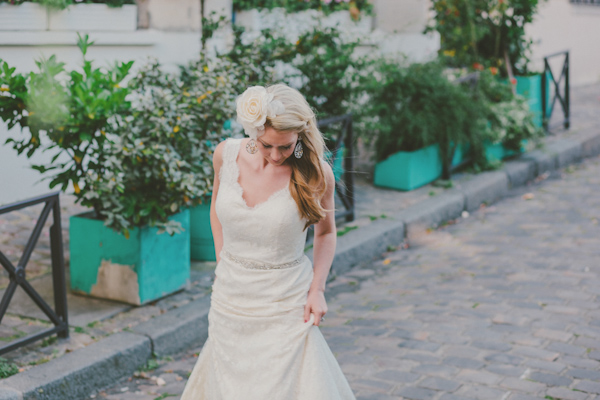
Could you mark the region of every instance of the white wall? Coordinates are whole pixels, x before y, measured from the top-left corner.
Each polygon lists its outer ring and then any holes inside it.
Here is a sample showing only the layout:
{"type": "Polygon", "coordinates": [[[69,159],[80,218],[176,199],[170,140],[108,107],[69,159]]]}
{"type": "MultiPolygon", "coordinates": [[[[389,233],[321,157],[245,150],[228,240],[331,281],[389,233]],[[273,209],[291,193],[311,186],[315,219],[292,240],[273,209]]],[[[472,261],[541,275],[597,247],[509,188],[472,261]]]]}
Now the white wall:
{"type": "Polygon", "coordinates": [[[390,33],[394,32],[421,33],[427,24],[430,5],[430,0],[374,0],[375,20],[376,27],[390,33]]]}
{"type": "MultiPolygon", "coordinates": [[[[573,4],[566,0],[549,0],[540,3],[539,12],[534,21],[526,30],[529,37],[534,41],[533,54],[534,66],[541,70],[543,66],[543,57],[564,50],[570,50],[570,77],[572,86],[600,82],[600,5],[593,5],[573,4]]],[[[553,67],[553,71],[561,67],[557,65],[553,67]]]]}

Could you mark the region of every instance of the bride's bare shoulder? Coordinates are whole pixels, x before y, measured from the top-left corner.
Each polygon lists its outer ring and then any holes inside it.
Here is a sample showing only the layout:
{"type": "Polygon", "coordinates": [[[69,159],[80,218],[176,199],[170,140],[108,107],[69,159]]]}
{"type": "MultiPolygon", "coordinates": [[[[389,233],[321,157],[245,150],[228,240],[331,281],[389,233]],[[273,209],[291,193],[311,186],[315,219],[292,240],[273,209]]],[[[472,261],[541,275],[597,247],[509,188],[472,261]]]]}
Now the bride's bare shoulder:
{"type": "Polygon", "coordinates": [[[217,169],[222,165],[223,159],[223,152],[227,141],[226,140],[221,142],[216,146],[216,147],[213,154],[213,166],[216,170],[217,169]]]}

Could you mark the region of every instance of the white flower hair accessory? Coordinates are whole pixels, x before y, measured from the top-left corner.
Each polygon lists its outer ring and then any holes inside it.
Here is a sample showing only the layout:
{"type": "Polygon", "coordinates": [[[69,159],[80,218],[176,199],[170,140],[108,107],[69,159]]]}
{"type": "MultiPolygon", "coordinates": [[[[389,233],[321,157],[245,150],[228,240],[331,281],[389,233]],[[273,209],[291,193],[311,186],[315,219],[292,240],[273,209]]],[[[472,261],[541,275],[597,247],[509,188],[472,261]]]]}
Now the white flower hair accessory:
{"type": "Polygon", "coordinates": [[[262,86],[252,86],[247,89],[236,99],[236,106],[237,120],[243,127],[246,134],[252,139],[256,139],[264,133],[264,127],[267,117],[272,118],[285,112],[285,107],[281,101],[273,99],[274,95],[267,92],[266,88],[262,86]]]}

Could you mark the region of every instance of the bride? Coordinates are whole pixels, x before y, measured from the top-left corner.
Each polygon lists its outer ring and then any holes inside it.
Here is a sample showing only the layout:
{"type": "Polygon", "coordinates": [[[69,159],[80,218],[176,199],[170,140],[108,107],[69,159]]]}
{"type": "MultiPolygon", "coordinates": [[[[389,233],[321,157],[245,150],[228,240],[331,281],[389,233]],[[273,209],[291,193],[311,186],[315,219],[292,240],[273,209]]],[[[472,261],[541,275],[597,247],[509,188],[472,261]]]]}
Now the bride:
{"type": "Polygon", "coordinates": [[[315,115],[304,97],[296,90],[282,84],[250,87],[237,100],[237,117],[250,139],[228,139],[217,146],[213,158],[215,174],[211,210],[211,224],[217,257],[216,278],[212,289],[208,336],[184,390],[181,400],[339,400],[355,399],[347,381],[318,327],[327,311],[324,292],[336,245],[336,232],[334,216],[334,177],[330,166],[323,160],[324,140],[317,127],[315,115]],[[314,267],[304,253],[307,228],[314,224],[314,267]]]}

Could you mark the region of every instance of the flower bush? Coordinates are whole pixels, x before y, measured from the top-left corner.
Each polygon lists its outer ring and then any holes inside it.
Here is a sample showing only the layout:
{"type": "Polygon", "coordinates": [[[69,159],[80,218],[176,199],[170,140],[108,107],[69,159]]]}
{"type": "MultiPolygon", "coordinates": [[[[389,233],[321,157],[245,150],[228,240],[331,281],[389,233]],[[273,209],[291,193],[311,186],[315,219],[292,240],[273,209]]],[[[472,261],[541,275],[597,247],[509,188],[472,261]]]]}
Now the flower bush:
{"type": "Polygon", "coordinates": [[[544,136],[543,130],[535,125],[532,114],[529,109],[526,99],[518,95],[514,95],[509,86],[499,81],[489,72],[480,73],[478,87],[482,94],[487,106],[487,112],[486,119],[488,123],[485,130],[481,134],[481,138],[487,143],[500,143],[507,149],[516,152],[520,152],[524,141],[531,140],[535,141],[544,136]]]}
{"type": "Polygon", "coordinates": [[[237,74],[236,79],[239,93],[242,93],[247,87],[255,85],[268,85],[276,82],[277,65],[283,63],[289,63],[295,56],[294,50],[290,43],[282,36],[268,29],[262,31],[260,36],[250,41],[245,40],[244,35],[245,29],[234,24],[234,43],[231,50],[217,57],[225,62],[231,63],[237,66],[235,70],[237,74]]]}
{"type": "Polygon", "coordinates": [[[107,161],[107,171],[102,175],[90,175],[86,182],[89,186],[85,199],[102,201],[102,215],[106,220],[105,224],[127,235],[130,226],[156,226],[170,234],[179,232],[181,225],[167,218],[187,207],[200,203],[211,193],[213,176],[212,154],[217,144],[231,133],[225,123],[234,115],[236,90],[232,84],[230,66],[201,59],[183,68],[186,72],[186,80],[162,73],[158,64],[154,62],[145,66],[131,82],[131,94],[127,97],[131,104],[130,112],[124,115],[117,115],[110,123],[110,130],[117,137],[110,147],[111,156],[107,161]]]}
{"type": "Polygon", "coordinates": [[[532,22],[537,10],[540,0],[432,0],[432,10],[435,16],[430,27],[426,30],[437,30],[441,36],[441,45],[440,54],[449,65],[456,67],[470,67],[474,69],[498,68],[502,76],[525,75],[529,73],[529,60],[532,41],[525,36],[525,26],[532,22]]]}
{"type": "Polygon", "coordinates": [[[369,14],[373,12],[373,6],[369,0],[283,0],[233,0],[233,4],[234,10],[239,11],[253,9],[272,9],[278,7],[283,7],[289,12],[295,12],[313,9],[319,10],[325,13],[329,13],[342,10],[349,10],[354,19],[358,19],[362,12],[369,14]]]}
{"type": "Polygon", "coordinates": [[[336,28],[316,28],[301,35],[292,48],[292,52],[297,55],[290,64],[300,73],[291,75],[286,78],[292,84],[294,78],[299,78],[302,83],[299,89],[307,99],[309,103],[318,113],[320,118],[347,114],[350,103],[356,94],[356,71],[362,69],[362,60],[354,56],[355,49],[360,43],[356,41],[344,41],[336,28]]]}

